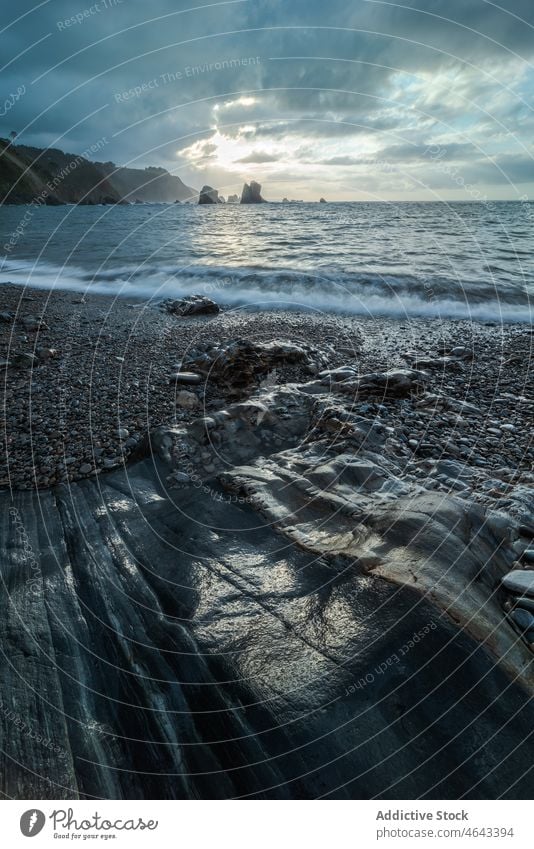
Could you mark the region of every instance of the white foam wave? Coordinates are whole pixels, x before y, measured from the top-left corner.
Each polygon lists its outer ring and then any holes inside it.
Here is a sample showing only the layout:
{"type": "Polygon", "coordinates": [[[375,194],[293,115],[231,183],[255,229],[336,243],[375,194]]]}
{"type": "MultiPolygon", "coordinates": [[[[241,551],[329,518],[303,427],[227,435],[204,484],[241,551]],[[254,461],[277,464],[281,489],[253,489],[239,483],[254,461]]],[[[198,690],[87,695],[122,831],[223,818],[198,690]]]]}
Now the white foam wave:
{"type": "Polygon", "coordinates": [[[407,276],[386,277],[378,274],[329,274],[258,268],[227,268],[208,266],[179,269],[170,265],[108,268],[97,272],[73,266],[61,267],[42,262],[38,264],[4,258],[0,270],[6,282],[49,290],[56,289],[151,300],[195,294],[206,295],[228,306],[263,309],[294,309],[368,316],[442,318],[521,323],[532,323],[532,304],[525,292],[503,286],[500,292],[493,285],[467,284],[461,285],[444,280],[423,281],[407,276]]]}

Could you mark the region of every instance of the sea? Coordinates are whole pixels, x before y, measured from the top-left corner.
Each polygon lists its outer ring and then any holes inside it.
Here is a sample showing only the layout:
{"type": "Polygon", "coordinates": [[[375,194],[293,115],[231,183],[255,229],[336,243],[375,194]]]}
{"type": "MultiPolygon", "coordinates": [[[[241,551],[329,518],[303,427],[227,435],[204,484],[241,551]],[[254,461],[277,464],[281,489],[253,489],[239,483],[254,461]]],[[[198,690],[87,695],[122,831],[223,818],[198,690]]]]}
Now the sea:
{"type": "Polygon", "coordinates": [[[259,310],[291,309],[365,316],[414,317],[531,323],[534,292],[534,204],[526,201],[509,202],[273,203],[258,205],[143,204],[111,206],[0,206],[0,283],[12,282],[40,288],[111,294],[120,297],[151,300],[195,294],[206,295],[222,305],[259,310]]]}

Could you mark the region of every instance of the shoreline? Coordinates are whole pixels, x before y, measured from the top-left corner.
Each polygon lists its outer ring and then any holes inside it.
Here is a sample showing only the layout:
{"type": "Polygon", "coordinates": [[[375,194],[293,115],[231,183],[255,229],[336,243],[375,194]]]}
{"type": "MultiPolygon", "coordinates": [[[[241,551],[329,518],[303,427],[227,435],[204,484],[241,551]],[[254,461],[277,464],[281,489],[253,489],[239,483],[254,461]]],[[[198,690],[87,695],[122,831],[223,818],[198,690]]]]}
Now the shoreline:
{"type": "MultiPolygon", "coordinates": [[[[371,318],[285,311],[258,312],[245,309],[224,309],[216,316],[181,318],[166,313],[154,303],[102,294],[82,296],[71,292],[4,285],[0,286],[0,360],[3,364],[5,407],[4,438],[7,445],[7,463],[0,476],[1,487],[23,488],[42,487],[82,479],[122,465],[134,452],[145,435],[153,426],[193,420],[195,414],[225,406],[217,387],[208,381],[197,391],[198,408],[191,411],[176,403],[177,389],[189,389],[171,381],[185,355],[200,344],[219,343],[242,337],[258,340],[286,339],[311,344],[323,351],[328,367],[355,366],[361,372],[405,366],[414,358],[435,357],[441,347],[472,346],[473,360],[457,364],[452,374],[442,373],[439,386],[459,402],[480,404],[481,414],[494,419],[504,414],[516,420],[514,435],[521,445],[514,447],[511,434],[498,443],[495,433],[487,435],[486,454],[502,446],[504,465],[515,471],[534,462],[528,438],[528,416],[534,407],[527,391],[533,336],[524,325],[415,318],[371,318]],[[525,397],[523,404],[501,403],[494,406],[491,399],[500,394],[525,397]],[[4,367],[22,354],[24,360],[37,355],[34,366],[4,367]]],[[[288,367],[278,377],[285,382],[311,378],[302,368],[288,367]]],[[[443,431],[457,439],[466,438],[451,426],[443,431]]],[[[462,454],[462,445],[443,450],[462,454]]],[[[404,428],[401,409],[393,411],[404,428]]]]}

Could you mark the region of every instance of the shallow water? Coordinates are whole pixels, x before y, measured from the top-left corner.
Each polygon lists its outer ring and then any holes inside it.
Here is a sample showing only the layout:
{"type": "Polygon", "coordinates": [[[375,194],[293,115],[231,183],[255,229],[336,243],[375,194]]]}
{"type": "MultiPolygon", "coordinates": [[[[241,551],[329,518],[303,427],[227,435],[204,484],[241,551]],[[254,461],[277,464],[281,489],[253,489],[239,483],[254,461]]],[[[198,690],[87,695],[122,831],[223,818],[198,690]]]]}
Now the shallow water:
{"type": "Polygon", "coordinates": [[[494,203],[366,203],[231,205],[209,206],[184,205],[76,206],[49,207],[17,206],[0,208],[1,277],[14,283],[147,297],[201,293],[229,305],[255,305],[261,308],[290,307],[355,314],[465,318],[531,322],[534,287],[534,204],[519,202],[494,203]]]}

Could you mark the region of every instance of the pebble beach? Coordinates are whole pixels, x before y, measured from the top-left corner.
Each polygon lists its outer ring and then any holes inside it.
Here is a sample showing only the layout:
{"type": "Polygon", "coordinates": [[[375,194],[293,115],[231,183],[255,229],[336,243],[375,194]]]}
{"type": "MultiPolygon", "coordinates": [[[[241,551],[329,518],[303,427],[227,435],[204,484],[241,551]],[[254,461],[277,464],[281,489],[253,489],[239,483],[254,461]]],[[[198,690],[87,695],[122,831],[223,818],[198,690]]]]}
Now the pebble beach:
{"type": "Polygon", "coordinates": [[[197,350],[236,339],[304,341],[321,352],[321,363],[302,366],[289,364],[273,378],[285,383],[309,378],[322,368],[350,367],[361,373],[411,365],[429,369],[433,378],[427,399],[377,401],[370,411],[391,429],[391,441],[405,460],[460,460],[472,467],[474,476],[483,471],[485,490],[498,497],[512,480],[531,475],[534,461],[531,428],[534,405],[531,371],[533,333],[528,325],[409,319],[362,318],[306,312],[259,312],[223,308],[216,316],[179,317],[164,311],[158,303],[60,291],[45,292],[2,283],[0,290],[0,358],[4,381],[2,419],[5,453],[0,471],[0,486],[16,489],[39,489],[103,474],[126,463],[146,433],[154,426],[192,420],[201,411],[222,408],[221,388],[207,378],[192,386],[176,377],[184,361],[197,350]],[[449,359],[445,353],[456,350],[460,355],[449,359]]]}

